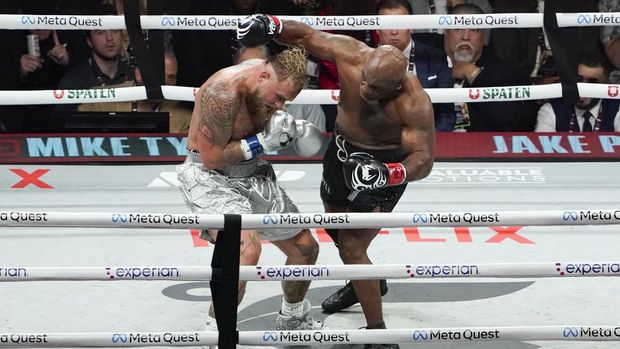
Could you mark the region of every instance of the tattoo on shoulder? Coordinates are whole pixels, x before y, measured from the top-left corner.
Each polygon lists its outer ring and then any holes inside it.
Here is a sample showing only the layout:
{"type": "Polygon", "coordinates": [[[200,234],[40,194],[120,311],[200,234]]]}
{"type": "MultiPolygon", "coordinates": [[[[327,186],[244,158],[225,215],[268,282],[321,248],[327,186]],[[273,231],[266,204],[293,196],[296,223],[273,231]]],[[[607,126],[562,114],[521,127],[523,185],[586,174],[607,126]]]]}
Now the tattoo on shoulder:
{"type": "Polygon", "coordinates": [[[200,97],[200,135],[215,146],[221,149],[225,148],[231,136],[234,120],[239,108],[239,99],[236,93],[231,90],[231,86],[223,82],[215,82],[214,84],[205,89],[200,97]]]}

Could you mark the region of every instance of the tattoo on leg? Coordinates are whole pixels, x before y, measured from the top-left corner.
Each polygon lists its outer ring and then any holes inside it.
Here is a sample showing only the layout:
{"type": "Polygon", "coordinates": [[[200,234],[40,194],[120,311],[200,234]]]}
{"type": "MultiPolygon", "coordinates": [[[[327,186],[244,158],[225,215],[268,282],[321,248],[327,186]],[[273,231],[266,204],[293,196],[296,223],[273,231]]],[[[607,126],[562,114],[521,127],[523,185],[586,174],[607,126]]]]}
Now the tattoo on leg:
{"type": "MultiPolygon", "coordinates": [[[[290,303],[295,303],[303,301],[305,295],[310,285],[311,281],[282,281],[282,287],[285,300],[290,303]]],[[[310,265],[315,264],[318,257],[318,247],[315,245],[308,245],[296,244],[295,246],[305,261],[303,264],[310,265]]],[[[287,264],[289,264],[289,260],[287,260],[287,264]]]]}

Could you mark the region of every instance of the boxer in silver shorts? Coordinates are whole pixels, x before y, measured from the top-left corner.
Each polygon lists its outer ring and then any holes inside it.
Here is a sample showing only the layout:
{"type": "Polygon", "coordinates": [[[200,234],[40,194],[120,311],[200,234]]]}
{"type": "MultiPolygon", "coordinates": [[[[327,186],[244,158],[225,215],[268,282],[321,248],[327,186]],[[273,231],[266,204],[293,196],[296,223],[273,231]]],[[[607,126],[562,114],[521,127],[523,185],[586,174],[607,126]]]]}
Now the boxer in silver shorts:
{"type": "MultiPolygon", "coordinates": [[[[186,204],[192,213],[209,214],[235,213],[240,214],[263,213],[277,214],[282,213],[298,213],[298,209],[281,186],[277,183],[275,174],[271,165],[266,161],[254,159],[228,166],[224,169],[212,170],[205,169],[198,153],[188,152],[185,162],[178,166],[178,171],[180,186],[186,204]]],[[[272,241],[289,239],[300,233],[300,228],[283,228],[258,231],[259,239],[272,241]]],[[[214,232],[210,232],[203,230],[200,237],[211,242],[215,242],[212,236],[214,232]]]]}
{"type": "MultiPolygon", "coordinates": [[[[196,99],[187,140],[188,154],[185,162],[177,167],[178,178],[184,199],[191,212],[209,214],[298,213],[296,206],[277,182],[271,165],[256,158],[261,154],[292,145],[301,156],[313,156],[320,148],[320,132],[317,127],[305,120],[297,120],[291,115],[283,111],[285,101],[294,99],[306,83],[306,55],[304,49],[290,48],[269,59],[254,59],[220,70],[209,78],[196,93],[196,99]]],[[[285,254],[287,265],[313,265],[318,257],[318,244],[308,229],[274,229],[265,231],[241,230],[240,265],[257,265],[261,252],[261,239],[268,239],[285,254]]],[[[282,281],[283,301],[275,323],[275,330],[306,330],[321,329],[324,324],[309,317],[310,303],[304,298],[311,281],[282,281]]],[[[217,330],[215,315],[211,305],[207,322],[207,330],[217,330]]],[[[217,244],[217,231],[205,231],[201,236],[217,244]]],[[[239,303],[243,299],[246,283],[242,281],[239,285],[239,303]]]]}

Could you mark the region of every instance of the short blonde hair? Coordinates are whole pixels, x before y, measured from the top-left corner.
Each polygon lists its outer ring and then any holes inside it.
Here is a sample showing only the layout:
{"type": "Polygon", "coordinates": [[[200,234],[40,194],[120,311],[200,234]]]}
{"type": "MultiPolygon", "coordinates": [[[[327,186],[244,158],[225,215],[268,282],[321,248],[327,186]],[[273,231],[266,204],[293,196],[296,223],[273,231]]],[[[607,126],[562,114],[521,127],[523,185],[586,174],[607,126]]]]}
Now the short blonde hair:
{"type": "Polygon", "coordinates": [[[295,46],[287,49],[278,54],[274,57],[270,58],[269,61],[272,65],[278,77],[278,81],[282,81],[291,78],[293,82],[296,92],[299,93],[307,83],[306,69],[307,63],[307,55],[305,49],[300,46],[295,46]]]}

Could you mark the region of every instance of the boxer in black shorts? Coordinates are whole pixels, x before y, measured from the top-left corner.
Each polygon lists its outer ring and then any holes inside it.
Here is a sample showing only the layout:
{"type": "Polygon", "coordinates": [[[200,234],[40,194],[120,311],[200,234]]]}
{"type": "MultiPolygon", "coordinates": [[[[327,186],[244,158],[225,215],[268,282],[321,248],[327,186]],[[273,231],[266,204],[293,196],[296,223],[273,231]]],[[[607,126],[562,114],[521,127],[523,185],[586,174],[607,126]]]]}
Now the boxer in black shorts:
{"type": "MultiPolygon", "coordinates": [[[[340,90],[336,123],[339,127],[337,137],[325,157],[324,168],[324,179],[321,190],[325,212],[383,212],[392,210],[405,188],[404,184],[426,177],[432,171],[435,134],[433,113],[431,101],[414,75],[407,72],[408,60],[400,50],[388,44],[374,49],[351,37],[319,31],[301,22],[290,20],[282,21],[274,16],[255,14],[240,21],[237,28],[237,37],[243,45],[250,47],[264,44],[272,39],[287,45],[302,45],[311,54],[321,59],[332,60],[337,64],[340,90]],[[343,153],[339,155],[338,142],[344,142],[343,153]]],[[[380,284],[377,280],[354,280],[325,301],[336,298],[337,310],[347,306],[346,300],[360,301],[368,329],[386,328],[383,318],[380,284]]],[[[330,232],[338,245],[340,257],[345,264],[371,264],[366,250],[381,228],[365,229],[342,229],[330,232]]],[[[396,344],[367,344],[366,348],[398,348],[396,344]]]]}
{"type": "MultiPolygon", "coordinates": [[[[374,150],[360,148],[350,144],[336,130],[323,158],[323,176],[320,191],[323,202],[333,206],[346,206],[357,212],[372,212],[377,207],[383,212],[391,212],[406,189],[407,182],[402,184],[381,189],[358,191],[353,190],[347,187],[343,174],[343,165],[350,153],[367,153],[375,159],[385,163],[399,162],[406,158],[408,154],[404,149],[374,150]]],[[[327,229],[336,245],[338,241],[337,229],[327,229]]]]}

